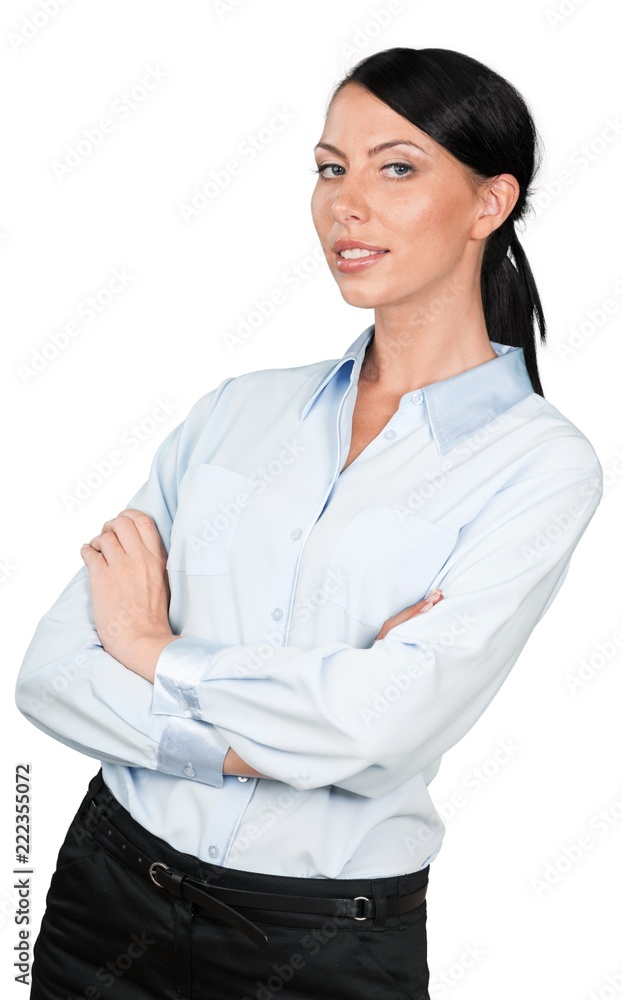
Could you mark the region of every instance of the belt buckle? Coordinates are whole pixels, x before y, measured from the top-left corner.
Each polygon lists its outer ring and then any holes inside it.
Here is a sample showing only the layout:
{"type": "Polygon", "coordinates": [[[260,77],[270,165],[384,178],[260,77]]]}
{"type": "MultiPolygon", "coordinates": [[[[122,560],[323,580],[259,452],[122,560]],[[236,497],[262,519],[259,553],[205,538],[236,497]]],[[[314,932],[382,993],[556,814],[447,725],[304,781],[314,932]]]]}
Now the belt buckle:
{"type": "MultiPolygon", "coordinates": [[[[369,904],[369,908],[372,908],[374,902],[367,897],[363,896],[357,896],[359,897],[354,897],[353,902],[359,901],[363,901],[368,904],[369,904]]],[[[353,919],[359,921],[363,921],[369,919],[374,913],[369,913],[364,916],[354,916],[353,919]]]]}
{"type": "Polygon", "coordinates": [[[161,862],[155,862],[150,865],[149,870],[149,876],[153,883],[157,888],[164,889],[164,886],[160,885],[156,880],[154,876],[154,869],[159,868],[165,870],[170,870],[168,866],[161,862]]]}

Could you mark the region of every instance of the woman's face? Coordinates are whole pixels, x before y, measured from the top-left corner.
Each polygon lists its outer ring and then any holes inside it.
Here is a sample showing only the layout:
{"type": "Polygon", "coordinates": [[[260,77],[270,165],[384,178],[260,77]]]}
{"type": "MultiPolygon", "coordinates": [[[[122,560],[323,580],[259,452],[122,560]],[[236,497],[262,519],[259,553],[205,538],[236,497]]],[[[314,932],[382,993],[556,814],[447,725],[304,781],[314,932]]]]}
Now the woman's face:
{"type": "Polygon", "coordinates": [[[350,83],[336,96],[329,111],[315,156],[320,171],[311,201],[313,221],[330,268],[345,300],[355,306],[374,308],[427,297],[451,281],[453,271],[467,251],[476,262],[491,225],[473,241],[474,225],[484,206],[467,180],[466,169],[445,149],[358,84],[350,83]],[[342,240],[374,246],[387,252],[365,258],[362,262],[344,260],[335,250],[335,243],[342,240]]]}

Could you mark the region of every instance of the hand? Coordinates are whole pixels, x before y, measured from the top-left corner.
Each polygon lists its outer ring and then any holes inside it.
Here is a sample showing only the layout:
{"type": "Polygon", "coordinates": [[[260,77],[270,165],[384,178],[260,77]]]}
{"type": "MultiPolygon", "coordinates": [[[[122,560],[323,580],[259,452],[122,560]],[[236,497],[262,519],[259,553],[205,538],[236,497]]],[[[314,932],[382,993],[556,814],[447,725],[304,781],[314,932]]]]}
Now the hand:
{"type": "Polygon", "coordinates": [[[229,748],[224,759],[222,773],[226,775],[233,775],[251,777],[269,778],[269,776],[257,771],[248,764],[230,747],[229,748]]]}
{"type": "Polygon", "coordinates": [[[424,599],[408,607],[396,615],[386,620],[380,630],[375,640],[384,639],[391,628],[411,618],[426,612],[436,603],[444,599],[442,593],[439,589],[435,589],[424,599]]]}
{"type": "Polygon", "coordinates": [[[101,533],[81,548],[81,554],[89,572],[95,625],[104,650],[129,668],[152,681],[158,656],[164,646],[177,637],[173,635],[168,618],[170,595],[166,565],[167,554],[154,521],[150,516],[138,510],[128,509],[104,524],[101,533]]]}

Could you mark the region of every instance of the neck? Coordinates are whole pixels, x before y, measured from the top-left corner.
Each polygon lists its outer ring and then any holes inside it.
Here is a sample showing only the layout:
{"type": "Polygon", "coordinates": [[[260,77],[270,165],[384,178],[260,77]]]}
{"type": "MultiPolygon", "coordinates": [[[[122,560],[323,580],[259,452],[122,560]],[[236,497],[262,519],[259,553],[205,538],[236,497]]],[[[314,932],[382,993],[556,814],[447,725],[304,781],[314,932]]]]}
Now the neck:
{"type": "Polygon", "coordinates": [[[415,304],[412,300],[387,307],[378,307],[375,311],[375,331],[366,351],[360,375],[361,379],[380,393],[400,397],[409,391],[453,376],[497,357],[486,328],[479,288],[469,299],[462,291],[451,299],[450,286],[446,281],[446,301],[440,298],[438,288],[419,296],[415,304]]]}

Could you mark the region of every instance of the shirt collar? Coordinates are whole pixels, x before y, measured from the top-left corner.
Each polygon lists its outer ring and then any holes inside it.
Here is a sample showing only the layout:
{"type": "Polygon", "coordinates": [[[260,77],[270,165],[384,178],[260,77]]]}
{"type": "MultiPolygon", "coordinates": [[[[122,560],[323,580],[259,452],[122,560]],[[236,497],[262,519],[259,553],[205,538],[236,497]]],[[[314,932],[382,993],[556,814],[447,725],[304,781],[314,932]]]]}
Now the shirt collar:
{"type": "MultiPolygon", "coordinates": [[[[491,345],[497,354],[496,358],[450,377],[417,389],[424,397],[431,429],[439,455],[443,455],[501,413],[535,391],[526,368],[523,348],[492,341],[491,345]]],[[[352,363],[350,381],[358,381],[366,348],[376,329],[373,323],[358,336],[341,357],[314,385],[301,413],[301,420],[305,419],[321,391],[343,366],[352,363]]]]}

